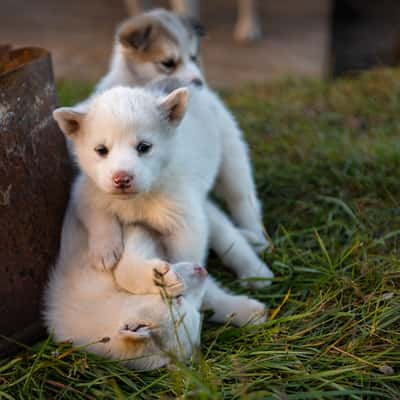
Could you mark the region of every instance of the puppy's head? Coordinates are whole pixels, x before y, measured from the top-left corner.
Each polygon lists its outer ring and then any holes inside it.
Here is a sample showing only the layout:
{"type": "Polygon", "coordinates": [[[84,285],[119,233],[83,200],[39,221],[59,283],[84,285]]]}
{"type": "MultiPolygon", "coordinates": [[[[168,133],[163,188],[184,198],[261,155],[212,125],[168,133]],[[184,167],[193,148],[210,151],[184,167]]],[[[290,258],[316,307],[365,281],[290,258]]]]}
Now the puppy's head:
{"type": "Polygon", "coordinates": [[[175,132],[185,114],[187,102],[188,93],[186,88],[179,88],[166,95],[158,96],[149,90],[117,87],[103,93],[93,100],[86,111],[69,108],[60,108],[54,111],[53,115],[60,128],[71,142],[78,162],[81,169],[102,191],[122,197],[129,197],[135,194],[151,191],[160,181],[162,172],[168,165],[174,154],[175,132]]]}
{"type": "Polygon", "coordinates": [[[187,17],[181,17],[164,9],[156,9],[131,18],[122,23],[117,30],[115,51],[121,55],[127,68],[137,82],[142,85],[154,80],[170,77],[175,77],[188,84],[201,86],[205,83],[201,68],[199,40],[205,33],[204,28],[196,21],[187,17]]]}

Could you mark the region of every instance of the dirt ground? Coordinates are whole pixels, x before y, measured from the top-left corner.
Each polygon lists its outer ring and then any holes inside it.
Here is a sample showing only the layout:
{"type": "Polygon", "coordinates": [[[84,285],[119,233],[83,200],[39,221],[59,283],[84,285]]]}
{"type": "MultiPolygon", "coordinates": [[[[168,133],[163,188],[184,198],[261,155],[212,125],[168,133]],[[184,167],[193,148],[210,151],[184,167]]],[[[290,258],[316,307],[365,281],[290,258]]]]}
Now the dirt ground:
{"type": "MultiPolygon", "coordinates": [[[[204,41],[204,56],[207,76],[212,85],[220,87],[237,87],[249,81],[258,82],[269,80],[288,75],[314,77],[323,77],[327,72],[327,64],[330,36],[329,17],[331,9],[331,0],[304,0],[300,2],[295,0],[259,0],[263,24],[264,38],[255,44],[247,45],[235,43],[232,36],[236,12],[236,3],[232,0],[203,0],[201,4],[202,20],[209,32],[208,38],[204,41]]],[[[56,77],[81,80],[97,80],[106,70],[109,60],[114,30],[117,23],[127,16],[123,0],[71,0],[67,1],[47,0],[26,1],[22,0],[2,0],[0,11],[0,41],[18,46],[33,45],[42,46],[52,51],[56,77]]],[[[155,5],[167,6],[167,1],[153,1],[155,5]]]]}

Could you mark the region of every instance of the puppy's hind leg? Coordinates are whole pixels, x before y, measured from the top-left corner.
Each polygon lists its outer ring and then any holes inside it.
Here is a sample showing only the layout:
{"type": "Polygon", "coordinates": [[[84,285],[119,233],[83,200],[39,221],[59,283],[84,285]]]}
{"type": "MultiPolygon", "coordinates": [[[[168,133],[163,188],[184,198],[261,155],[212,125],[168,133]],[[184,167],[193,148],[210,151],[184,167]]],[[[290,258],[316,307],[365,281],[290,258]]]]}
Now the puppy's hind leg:
{"type": "Polygon", "coordinates": [[[252,278],[261,278],[260,280],[251,282],[244,283],[257,288],[259,288],[270,285],[273,277],[273,273],[268,267],[257,255],[248,243],[224,213],[214,204],[209,200],[206,205],[206,211],[210,227],[210,243],[211,247],[219,256],[224,264],[236,272],[239,278],[243,279],[252,278]]]}
{"type": "Polygon", "coordinates": [[[209,276],[206,283],[206,289],[203,301],[202,308],[203,310],[211,309],[214,313],[210,320],[220,323],[230,322],[234,325],[238,326],[242,326],[248,323],[257,324],[265,322],[267,318],[265,305],[260,302],[243,295],[232,295],[217,285],[217,283],[209,276]]]}
{"type": "Polygon", "coordinates": [[[219,122],[222,130],[223,146],[222,158],[216,186],[216,191],[226,202],[234,220],[242,231],[243,235],[257,251],[261,251],[268,247],[268,242],[265,237],[261,214],[261,205],[258,199],[255,186],[252,175],[252,171],[247,146],[242,138],[242,135],[236,123],[227,110],[223,110],[222,117],[219,122]]]}

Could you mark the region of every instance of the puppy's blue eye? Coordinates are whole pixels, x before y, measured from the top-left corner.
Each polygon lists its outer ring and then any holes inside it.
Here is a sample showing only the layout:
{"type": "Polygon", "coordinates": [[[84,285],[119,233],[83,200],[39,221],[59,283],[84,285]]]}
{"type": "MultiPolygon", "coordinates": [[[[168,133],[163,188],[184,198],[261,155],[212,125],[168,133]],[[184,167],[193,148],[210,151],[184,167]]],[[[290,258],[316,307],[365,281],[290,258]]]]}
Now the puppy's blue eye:
{"type": "Polygon", "coordinates": [[[106,157],[109,152],[109,150],[106,146],[102,145],[99,145],[94,149],[97,154],[102,157],[106,157]]]}
{"type": "Polygon", "coordinates": [[[198,60],[198,59],[197,55],[191,55],[190,57],[191,61],[195,62],[196,64],[198,60]]]}
{"type": "Polygon", "coordinates": [[[144,141],[140,141],[136,147],[136,149],[139,154],[143,154],[147,153],[151,150],[152,146],[152,144],[144,141]]]}

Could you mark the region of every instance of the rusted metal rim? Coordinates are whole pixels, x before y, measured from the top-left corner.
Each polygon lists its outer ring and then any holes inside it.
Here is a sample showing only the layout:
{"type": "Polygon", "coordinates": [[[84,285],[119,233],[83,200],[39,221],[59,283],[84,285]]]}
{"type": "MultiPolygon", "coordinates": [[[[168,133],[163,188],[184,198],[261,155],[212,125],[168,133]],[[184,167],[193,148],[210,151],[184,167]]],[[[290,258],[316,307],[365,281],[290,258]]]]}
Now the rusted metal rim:
{"type": "Polygon", "coordinates": [[[50,53],[46,50],[42,48],[36,47],[26,47],[13,50],[9,47],[4,47],[7,51],[2,52],[0,60],[0,78],[23,67],[31,63],[36,61],[41,58],[48,57],[50,53]]]}

